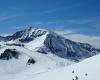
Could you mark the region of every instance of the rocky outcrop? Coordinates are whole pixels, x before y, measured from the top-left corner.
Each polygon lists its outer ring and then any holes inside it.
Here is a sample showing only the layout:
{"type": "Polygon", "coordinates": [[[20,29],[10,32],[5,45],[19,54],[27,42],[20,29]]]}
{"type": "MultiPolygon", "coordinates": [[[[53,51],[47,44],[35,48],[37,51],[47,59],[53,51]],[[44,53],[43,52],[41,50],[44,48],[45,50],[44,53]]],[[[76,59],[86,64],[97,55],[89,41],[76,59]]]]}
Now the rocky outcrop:
{"type": "Polygon", "coordinates": [[[27,65],[34,64],[35,64],[35,60],[32,58],[30,58],[27,63],[27,65]]]}
{"type": "Polygon", "coordinates": [[[8,60],[13,58],[18,59],[19,55],[19,53],[14,49],[6,49],[2,54],[1,52],[0,59],[4,60],[8,60]]]}
{"type": "Polygon", "coordinates": [[[39,52],[46,53],[46,54],[50,52],[55,55],[59,56],[59,57],[68,59],[72,60],[77,61],[90,57],[98,53],[100,53],[100,50],[95,48],[92,46],[88,44],[87,46],[85,43],[78,43],[65,38],[53,32],[50,32],[47,36],[46,40],[44,42],[44,46],[39,49],[39,52]]]}

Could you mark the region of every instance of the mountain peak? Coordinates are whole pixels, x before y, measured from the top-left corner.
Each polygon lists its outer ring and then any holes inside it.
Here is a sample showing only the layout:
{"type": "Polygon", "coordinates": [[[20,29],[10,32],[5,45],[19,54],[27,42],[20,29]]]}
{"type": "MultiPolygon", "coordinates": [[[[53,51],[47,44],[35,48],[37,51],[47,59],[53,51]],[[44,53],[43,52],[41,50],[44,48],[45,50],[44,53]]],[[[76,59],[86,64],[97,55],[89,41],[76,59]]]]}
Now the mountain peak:
{"type": "Polygon", "coordinates": [[[27,42],[32,40],[37,37],[44,35],[49,31],[42,29],[41,29],[30,27],[28,27],[28,28],[17,32],[11,36],[6,37],[10,40],[18,40],[22,42],[27,42]]]}
{"type": "Polygon", "coordinates": [[[27,27],[27,28],[22,31],[26,30],[29,31],[30,31],[34,30],[32,31],[37,30],[38,31],[39,30],[43,31],[47,31],[49,30],[39,28],[37,27],[27,27]]]}

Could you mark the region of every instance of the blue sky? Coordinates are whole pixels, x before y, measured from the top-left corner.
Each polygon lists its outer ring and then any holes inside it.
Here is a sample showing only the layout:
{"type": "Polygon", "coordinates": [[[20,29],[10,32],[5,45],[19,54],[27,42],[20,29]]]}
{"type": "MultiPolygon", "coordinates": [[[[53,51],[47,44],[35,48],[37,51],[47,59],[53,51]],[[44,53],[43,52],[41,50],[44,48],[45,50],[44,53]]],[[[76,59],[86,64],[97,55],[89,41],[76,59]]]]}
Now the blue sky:
{"type": "Polygon", "coordinates": [[[35,26],[42,28],[53,30],[73,30],[71,31],[83,34],[92,35],[100,36],[100,0],[0,0],[0,33],[12,33],[16,32],[16,31],[24,28],[29,25],[35,26]]]}

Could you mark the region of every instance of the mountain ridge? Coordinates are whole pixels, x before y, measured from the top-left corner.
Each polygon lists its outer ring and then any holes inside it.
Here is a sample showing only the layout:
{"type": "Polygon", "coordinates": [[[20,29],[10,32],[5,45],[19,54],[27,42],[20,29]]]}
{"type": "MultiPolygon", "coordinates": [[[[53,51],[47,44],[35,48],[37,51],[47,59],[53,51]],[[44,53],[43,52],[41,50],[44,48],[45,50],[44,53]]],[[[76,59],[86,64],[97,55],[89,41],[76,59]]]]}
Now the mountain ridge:
{"type": "Polygon", "coordinates": [[[85,43],[76,42],[68,39],[52,31],[41,29],[28,28],[23,30],[16,32],[16,33],[6,37],[1,37],[0,44],[0,78],[3,80],[14,80],[18,79],[22,80],[28,78],[32,75],[34,77],[39,74],[46,73],[50,71],[55,71],[55,69],[59,69],[64,67],[72,65],[73,66],[76,62],[77,64],[80,63],[82,61],[88,60],[86,59],[95,55],[100,54],[100,49],[96,48],[89,44],[85,43]],[[16,78],[17,75],[20,78],[16,78]],[[21,78],[24,76],[25,76],[25,78],[21,78]],[[29,77],[26,77],[27,76],[29,77]]]}
{"type": "MultiPolygon", "coordinates": [[[[82,60],[86,58],[91,57],[99,53],[100,51],[98,48],[96,48],[89,44],[85,43],[81,43],[70,40],[52,31],[50,31],[42,29],[35,28],[29,27],[29,28],[19,31],[10,36],[2,37],[7,40],[3,40],[6,41],[11,41],[16,42],[16,41],[25,45],[26,47],[26,44],[31,42],[32,43],[27,45],[30,46],[31,44],[31,48],[34,47],[34,49],[37,49],[34,51],[46,54],[51,53],[61,58],[72,60],[77,62],[78,61],[82,60]],[[33,47],[36,45],[37,45],[38,43],[40,46],[33,47]],[[37,44],[35,44],[35,41],[38,41],[37,44]],[[45,36],[45,38],[43,37],[41,36],[45,36]],[[39,38],[39,42],[38,40],[39,38]]],[[[27,48],[29,48],[28,46],[27,48]]]]}

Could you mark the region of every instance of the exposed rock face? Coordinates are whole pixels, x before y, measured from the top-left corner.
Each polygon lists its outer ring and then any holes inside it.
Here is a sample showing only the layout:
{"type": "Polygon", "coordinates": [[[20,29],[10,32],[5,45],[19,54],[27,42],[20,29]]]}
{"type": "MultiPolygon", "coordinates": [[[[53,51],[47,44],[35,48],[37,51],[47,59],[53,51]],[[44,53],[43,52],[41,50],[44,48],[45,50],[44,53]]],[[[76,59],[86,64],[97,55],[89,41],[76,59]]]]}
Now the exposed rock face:
{"type": "Polygon", "coordinates": [[[7,49],[4,51],[5,52],[0,55],[0,59],[4,60],[8,60],[13,58],[18,59],[19,53],[14,49],[7,49]]]}
{"type": "Polygon", "coordinates": [[[35,62],[36,61],[32,58],[30,58],[27,63],[27,65],[34,64],[35,62]]]}
{"type": "Polygon", "coordinates": [[[34,40],[34,38],[44,35],[48,32],[47,31],[39,29],[31,28],[30,26],[30,28],[17,32],[11,36],[7,36],[7,39],[10,40],[16,40],[17,39],[21,42],[28,42],[34,40]]]}
{"type": "Polygon", "coordinates": [[[100,49],[98,49],[87,43],[79,43],[80,46],[85,49],[89,51],[93,52],[97,51],[95,52],[100,52],[100,49]]]}
{"type": "MultiPolygon", "coordinates": [[[[44,54],[48,54],[49,52],[62,58],[68,59],[76,61],[80,61],[81,60],[92,56],[98,53],[100,53],[100,49],[95,48],[89,44],[83,43],[74,42],[74,41],[67,39],[53,32],[47,31],[46,30],[31,28],[30,26],[30,28],[20,31],[17,32],[11,36],[3,37],[1,37],[1,41],[3,39],[9,40],[7,41],[14,40],[20,41],[18,42],[25,44],[23,43],[27,43],[34,40],[34,39],[43,35],[46,35],[47,36],[45,40],[44,41],[43,46],[38,48],[37,52],[43,53],[44,54]]],[[[14,57],[12,53],[11,55],[11,51],[8,55],[7,52],[4,54],[0,55],[2,56],[2,55],[4,56],[6,54],[7,55],[6,58],[9,59],[7,56],[12,55],[9,57],[13,56],[14,57]]],[[[6,44],[10,46],[15,46],[15,44],[6,44]]],[[[22,45],[18,45],[16,46],[20,46],[22,45]]],[[[24,45],[23,46],[24,48],[24,45]]]]}
{"type": "Polygon", "coordinates": [[[64,58],[77,61],[82,60],[82,59],[90,57],[94,55],[98,52],[100,52],[99,49],[96,49],[91,46],[92,45],[87,45],[83,43],[83,44],[72,41],[61,36],[60,36],[57,34],[53,32],[50,32],[47,36],[46,40],[44,42],[44,46],[39,49],[39,53],[40,52],[48,54],[46,53],[50,52],[62,58],[64,58]]]}
{"type": "Polygon", "coordinates": [[[37,52],[45,54],[49,54],[47,53],[50,52],[50,49],[44,46],[40,47],[37,51],[37,52]]]}

